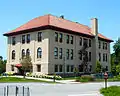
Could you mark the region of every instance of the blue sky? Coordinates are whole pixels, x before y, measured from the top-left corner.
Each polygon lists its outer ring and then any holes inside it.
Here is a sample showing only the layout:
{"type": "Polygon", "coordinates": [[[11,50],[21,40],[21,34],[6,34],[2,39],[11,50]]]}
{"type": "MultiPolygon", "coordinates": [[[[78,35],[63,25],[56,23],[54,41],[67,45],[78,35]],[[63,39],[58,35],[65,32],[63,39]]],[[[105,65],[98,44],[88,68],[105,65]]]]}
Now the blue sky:
{"type": "MultiPolygon", "coordinates": [[[[76,0],[1,0],[0,3],[0,55],[2,55],[6,60],[7,54],[7,38],[5,37],[3,37],[3,33],[7,32],[16,28],[30,20],[36,17],[47,14],[52,14],[57,16],[64,15],[66,19],[81,23],[82,24],[84,24],[90,26],[91,22],[90,23],[90,19],[94,17],[98,18],[99,22],[99,32],[108,37],[116,41],[120,34],[120,5],[120,1],[118,0],[76,0]]],[[[112,43],[111,46],[111,52],[113,52],[112,45],[115,43],[112,43]]]]}

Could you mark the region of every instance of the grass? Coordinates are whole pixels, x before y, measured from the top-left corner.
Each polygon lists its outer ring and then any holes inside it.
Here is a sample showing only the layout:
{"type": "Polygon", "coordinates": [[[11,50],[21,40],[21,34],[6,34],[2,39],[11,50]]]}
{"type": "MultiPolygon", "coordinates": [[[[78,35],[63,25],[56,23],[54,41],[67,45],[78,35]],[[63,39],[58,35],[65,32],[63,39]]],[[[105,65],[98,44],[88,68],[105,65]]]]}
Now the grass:
{"type": "Polygon", "coordinates": [[[120,86],[112,86],[107,88],[103,88],[100,90],[101,91],[99,92],[105,96],[120,96],[120,86]]]}
{"type": "MultiPolygon", "coordinates": [[[[66,77],[61,80],[75,80],[77,77],[66,77]]],[[[81,76],[77,76],[79,77],[81,76]]]]}
{"type": "Polygon", "coordinates": [[[11,77],[3,77],[1,78],[0,79],[0,83],[15,83],[28,82],[37,82],[50,83],[55,83],[51,81],[40,80],[28,79],[23,78],[11,77]]]}

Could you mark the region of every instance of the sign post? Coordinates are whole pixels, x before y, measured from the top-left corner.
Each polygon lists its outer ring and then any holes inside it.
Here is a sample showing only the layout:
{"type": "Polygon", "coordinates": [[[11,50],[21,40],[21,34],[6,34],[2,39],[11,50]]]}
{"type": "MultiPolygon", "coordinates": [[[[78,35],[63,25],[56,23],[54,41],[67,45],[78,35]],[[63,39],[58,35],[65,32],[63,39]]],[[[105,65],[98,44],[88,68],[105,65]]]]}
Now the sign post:
{"type": "Polygon", "coordinates": [[[107,83],[108,75],[106,71],[104,74],[105,84],[105,88],[107,88],[107,83]]]}

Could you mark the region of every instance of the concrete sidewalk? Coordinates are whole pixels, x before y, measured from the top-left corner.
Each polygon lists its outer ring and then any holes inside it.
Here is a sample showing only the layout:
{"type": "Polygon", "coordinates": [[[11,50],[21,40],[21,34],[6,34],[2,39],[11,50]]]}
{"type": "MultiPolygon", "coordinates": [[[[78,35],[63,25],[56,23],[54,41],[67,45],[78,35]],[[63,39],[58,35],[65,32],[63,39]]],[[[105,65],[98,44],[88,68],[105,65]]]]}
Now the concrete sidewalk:
{"type": "MultiPolygon", "coordinates": [[[[80,85],[80,82],[75,82],[75,80],[55,80],[57,82],[59,83],[68,84],[78,84],[79,83],[80,85]]],[[[53,79],[40,78],[30,77],[26,77],[24,78],[28,79],[41,80],[48,81],[52,81],[50,82],[55,81],[53,79]]],[[[23,76],[8,76],[11,77],[23,78],[23,76]]]]}

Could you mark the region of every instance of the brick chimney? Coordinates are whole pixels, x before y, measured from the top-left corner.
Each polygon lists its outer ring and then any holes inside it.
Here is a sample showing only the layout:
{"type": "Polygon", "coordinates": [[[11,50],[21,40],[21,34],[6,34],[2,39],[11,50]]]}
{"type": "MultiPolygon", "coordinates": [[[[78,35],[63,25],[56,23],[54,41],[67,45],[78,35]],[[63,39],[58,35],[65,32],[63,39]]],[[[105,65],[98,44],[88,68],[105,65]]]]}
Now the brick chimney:
{"type": "Polygon", "coordinates": [[[91,23],[91,33],[96,36],[98,35],[98,19],[96,18],[92,18],[91,21],[92,25],[91,23]]]}

